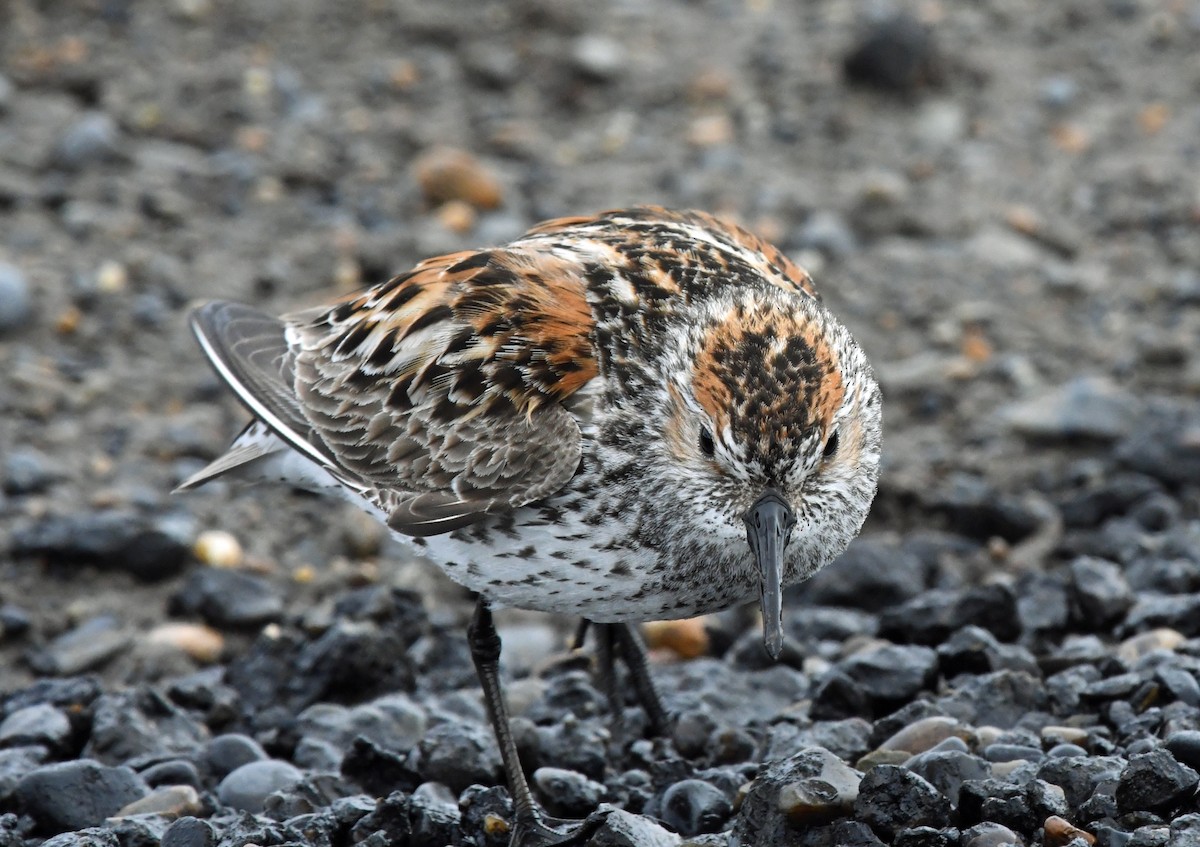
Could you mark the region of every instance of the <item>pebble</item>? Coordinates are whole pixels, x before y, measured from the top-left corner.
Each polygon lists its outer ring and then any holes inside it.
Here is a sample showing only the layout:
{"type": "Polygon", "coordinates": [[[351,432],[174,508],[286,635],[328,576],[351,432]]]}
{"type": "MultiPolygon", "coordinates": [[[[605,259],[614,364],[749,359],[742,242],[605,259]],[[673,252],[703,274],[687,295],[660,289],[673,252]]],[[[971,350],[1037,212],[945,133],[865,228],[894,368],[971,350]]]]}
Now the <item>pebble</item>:
{"type": "Polygon", "coordinates": [[[963,751],[947,750],[949,751],[930,751],[913,756],[904,763],[905,767],[931,784],[954,805],[958,805],[961,788],[966,782],[986,779],[992,776],[992,766],[987,760],[963,751]]]}
{"type": "Polygon", "coordinates": [[[73,733],[69,719],[60,709],[48,703],[42,703],[12,711],[0,724],[0,747],[14,747],[32,745],[39,745],[57,753],[64,753],[69,748],[73,733]]]}
{"type": "Polygon", "coordinates": [[[147,786],[134,771],[127,767],[107,767],[91,759],[78,759],[44,766],[28,774],[17,783],[14,794],[24,813],[30,815],[43,833],[58,833],[99,825],[123,807],[147,795],[147,786]]]}
{"type": "Polygon", "coordinates": [[[594,810],[605,796],[605,786],[575,771],[553,767],[540,767],[532,775],[532,783],[549,814],[565,817],[582,817],[594,810]]]}
{"type": "Polygon", "coordinates": [[[793,590],[807,602],[813,605],[856,608],[875,613],[898,605],[920,594],[927,581],[926,567],[917,556],[891,545],[868,539],[855,539],[838,559],[793,590]]]}
{"type": "Polygon", "coordinates": [[[1049,440],[1091,439],[1110,442],[1124,438],[1133,431],[1141,403],[1137,398],[1104,377],[1085,376],[1074,379],[1038,397],[1001,408],[998,415],[1015,431],[1029,438],[1049,440]]]}
{"type": "Polygon", "coordinates": [[[280,617],[283,612],[283,602],[275,585],[270,580],[240,571],[205,567],[193,570],[180,590],[171,600],[171,611],[176,614],[199,614],[209,625],[234,629],[259,627],[280,617]]]}
{"type": "Polygon", "coordinates": [[[673,784],[663,793],[659,808],[659,815],[666,824],[684,836],[689,836],[718,831],[732,814],[732,805],[725,793],[710,783],[697,779],[686,779],[673,784]]]}
{"type": "Polygon", "coordinates": [[[915,826],[946,826],[950,821],[950,802],[928,781],[903,767],[892,765],[881,765],[868,772],[862,779],[854,808],[855,818],[866,823],[882,838],[891,840],[898,830],[915,826]]]}
{"type": "MultiPolygon", "coordinates": [[[[870,651],[856,654],[834,666],[832,673],[842,675],[860,690],[871,704],[876,704],[880,708],[909,699],[922,690],[931,686],[936,677],[937,665],[937,652],[927,647],[903,645],[886,645],[870,651]]],[[[814,710],[821,699],[822,694],[819,689],[815,697],[814,710]]]]}
{"type": "Polygon", "coordinates": [[[1094,835],[1074,825],[1064,818],[1052,815],[1046,819],[1043,826],[1045,847],[1067,847],[1073,839],[1081,839],[1089,845],[1094,844],[1096,840],[1094,835]]]}
{"type": "Polygon", "coordinates": [[[157,788],[145,796],[119,809],[113,817],[123,817],[141,815],[159,815],[172,820],[184,815],[194,815],[202,812],[203,806],[196,788],[190,785],[169,785],[157,788]]]}
{"type": "Polygon", "coordinates": [[[57,166],[70,170],[79,170],[95,164],[113,159],[118,152],[119,140],[117,125],[112,117],[102,112],[89,112],[67,127],[58,140],[53,153],[53,161],[57,166]]]}
{"type": "Polygon", "coordinates": [[[161,841],[161,847],[212,847],[218,841],[213,825],[206,821],[188,815],[175,820],[164,832],[161,841]]]}
{"type": "Polygon", "coordinates": [[[1200,781],[1197,771],[1175,760],[1168,749],[1159,749],[1132,757],[1120,776],[1115,795],[1118,807],[1124,812],[1148,811],[1166,814],[1172,811],[1181,803],[1193,796],[1200,781]]]}
{"type": "Polygon", "coordinates": [[[932,34],[918,19],[906,14],[899,14],[872,25],[850,49],[843,60],[844,70],[849,81],[894,93],[907,94],[937,82],[942,76],[942,62],[932,34]]]}
{"type": "Polygon", "coordinates": [[[238,733],[232,733],[215,736],[205,744],[198,757],[198,763],[216,778],[223,778],[244,765],[259,761],[264,761],[269,758],[266,752],[258,742],[248,736],[238,733]]]}
{"type": "Polygon", "coordinates": [[[457,793],[473,783],[490,784],[496,780],[500,770],[500,756],[490,731],[474,723],[458,722],[447,722],[431,728],[418,746],[420,756],[417,768],[426,779],[444,783],[457,793]]]}
{"type": "Polygon", "coordinates": [[[35,558],[69,567],[77,567],[81,564],[92,564],[105,568],[127,571],[142,580],[155,581],[178,575],[187,563],[189,555],[187,547],[170,534],[154,526],[138,515],[121,511],[100,511],[45,518],[13,534],[13,552],[15,556],[35,558]]]}
{"type": "Polygon", "coordinates": [[[911,754],[923,753],[949,737],[969,738],[972,733],[971,729],[952,717],[935,715],[912,722],[889,737],[879,745],[880,749],[905,751],[911,754]]]}
{"type": "Polygon", "coordinates": [[[188,785],[198,788],[202,786],[203,782],[196,765],[192,762],[185,759],[171,759],[151,766],[140,772],[141,777],[150,786],[155,788],[159,787],[177,785],[188,785]]]}
{"type": "MultiPolygon", "coordinates": [[[[41,451],[28,447],[18,446],[11,449],[4,458],[3,467],[3,490],[6,494],[18,496],[44,492],[60,475],[51,466],[49,459],[41,451]]],[[[4,332],[4,268],[0,265],[0,333],[4,332]]]]}
{"type": "Polygon", "coordinates": [[[436,207],[450,201],[463,201],[480,210],[494,209],[501,205],[503,198],[503,189],[498,179],[474,156],[466,151],[438,146],[423,153],[413,163],[413,172],[427,202],[436,207]]]}
{"type": "Polygon", "coordinates": [[[216,630],[205,625],[185,623],[166,623],[155,627],[146,634],[146,641],[151,644],[166,645],[179,650],[201,663],[210,664],[218,661],[224,652],[225,644],[224,636],[216,630]]]}
{"type": "Polygon", "coordinates": [[[625,49],[619,41],[602,35],[587,34],[579,37],[572,43],[570,55],[573,66],[584,76],[595,81],[606,82],[615,78],[629,65],[625,49]]]}
{"type": "Polygon", "coordinates": [[[238,568],[244,561],[244,552],[240,543],[235,536],[228,532],[219,530],[207,530],[202,532],[197,536],[192,549],[197,559],[204,564],[219,568],[238,568]]]}
{"type": "Polygon", "coordinates": [[[217,786],[217,797],[222,804],[238,810],[255,813],[263,810],[267,797],[274,792],[286,789],[303,779],[304,773],[294,766],[281,760],[268,759],[259,761],[252,761],[238,767],[226,775],[217,786]]]}
{"type": "Polygon", "coordinates": [[[131,636],[114,617],[105,615],[90,619],[54,639],[49,644],[29,654],[30,665],[40,673],[63,676],[69,676],[102,666],[124,651],[132,641],[131,636]]]}
{"type": "Polygon", "coordinates": [[[744,794],[734,826],[733,834],[745,844],[762,844],[785,843],[792,826],[807,826],[832,820],[853,811],[862,775],[822,748],[809,748],[785,759],[768,764],[757,776],[744,794]]]}
{"type": "Polygon", "coordinates": [[[1023,839],[1009,828],[1001,824],[993,822],[983,822],[963,831],[960,838],[961,847],[1024,847],[1025,843],[1023,839]]]}
{"type": "Polygon", "coordinates": [[[608,814],[600,828],[593,834],[588,843],[592,847],[680,847],[681,843],[680,837],[668,831],[647,818],[616,808],[608,814]]]}
{"type": "Polygon", "coordinates": [[[1116,622],[1120,620],[1136,601],[1120,567],[1114,563],[1097,558],[1084,556],[1074,560],[1070,566],[1077,612],[1077,622],[1082,628],[1106,631],[1116,622]]]}

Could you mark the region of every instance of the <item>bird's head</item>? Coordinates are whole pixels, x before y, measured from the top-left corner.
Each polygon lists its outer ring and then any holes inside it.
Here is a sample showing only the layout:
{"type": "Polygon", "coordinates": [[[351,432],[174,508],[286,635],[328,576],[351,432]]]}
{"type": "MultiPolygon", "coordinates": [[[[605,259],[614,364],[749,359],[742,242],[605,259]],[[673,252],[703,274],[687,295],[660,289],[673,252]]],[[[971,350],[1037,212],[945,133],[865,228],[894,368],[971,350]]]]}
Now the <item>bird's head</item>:
{"type": "Polygon", "coordinates": [[[728,540],[743,535],[757,568],[766,650],[777,658],[782,647],[781,595],[785,579],[804,578],[842,552],[861,527],[875,491],[880,461],[881,395],[867,358],[846,329],[815,299],[771,288],[743,290],[698,305],[672,364],[662,442],[695,512],[728,540]]]}

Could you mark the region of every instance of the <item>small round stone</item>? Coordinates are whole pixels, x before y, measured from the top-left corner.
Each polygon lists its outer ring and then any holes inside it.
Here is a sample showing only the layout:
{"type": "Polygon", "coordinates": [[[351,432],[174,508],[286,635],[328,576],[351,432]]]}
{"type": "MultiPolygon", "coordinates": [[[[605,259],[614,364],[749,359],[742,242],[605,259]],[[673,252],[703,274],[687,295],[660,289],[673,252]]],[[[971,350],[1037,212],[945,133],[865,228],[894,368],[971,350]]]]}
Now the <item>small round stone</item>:
{"type": "Polygon", "coordinates": [[[660,815],[665,823],[686,837],[719,830],[732,813],[732,806],[726,794],[707,782],[696,779],[686,779],[673,784],[663,794],[660,806],[660,815]]]}
{"type": "Polygon", "coordinates": [[[32,316],[33,306],[30,286],[24,273],[17,266],[0,261],[0,335],[28,325],[32,316]]]}
{"type": "Polygon", "coordinates": [[[45,766],[26,775],[16,785],[15,796],[23,812],[32,817],[43,831],[61,832],[99,825],[125,805],[143,797],[147,792],[147,785],[128,767],[107,767],[91,759],[79,759],[45,766]]]}
{"type": "Polygon", "coordinates": [[[254,762],[268,760],[268,755],[259,743],[248,736],[237,733],[231,733],[214,737],[205,745],[201,753],[200,760],[214,776],[223,778],[244,765],[254,762]]]}
{"type": "Polygon", "coordinates": [[[256,813],[262,811],[267,796],[276,791],[288,788],[303,778],[304,773],[289,763],[279,760],[268,759],[245,764],[232,771],[218,784],[217,795],[222,804],[238,810],[256,813]]]}
{"type": "Polygon", "coordinates": [[[533,783],[546,806],[547,810],[553,814],[565,816],[585,816],[597,807],[606,792],[604,786],[575,771],[552,767],[541,767],[533,773],[533,783]]]}

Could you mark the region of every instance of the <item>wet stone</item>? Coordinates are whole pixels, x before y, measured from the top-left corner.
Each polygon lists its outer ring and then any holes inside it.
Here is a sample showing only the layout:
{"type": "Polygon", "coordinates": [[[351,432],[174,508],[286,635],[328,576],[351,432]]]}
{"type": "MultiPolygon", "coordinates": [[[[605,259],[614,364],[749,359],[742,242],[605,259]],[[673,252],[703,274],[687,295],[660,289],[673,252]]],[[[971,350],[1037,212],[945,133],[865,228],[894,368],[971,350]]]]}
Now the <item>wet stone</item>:
{"type": "Polygon", "coordinates": [[[84,753],[108,764],[118,764],[146,754],[158,756],[190,753],[207,738],[207,728],[184,710],[177,707],[149,688],[138,688],[99,696],[93,703],[91,735],[84,749],[84,753]]]}
{"type": "Polygon", "coordinates": [[[841,556],[830,566],[819,571],[810,580],[788,591],[810,605],[841,607],[877,612],[890,608],[920,594],[927,581],[927,568],[921,560],[911,553],[871,540],[855,539],[841,556]]]}
{"type": "Polygon", "coordinates": [[[1171,811],[1194,795],[1200,778],[1195,770],[1176,761],[1167,749],[1158,749],[1141,755],[1133,756],[1121,774],[1116,790],[1117,804],[1123,812],[1144,811],[1166,813],[1171,811]]]}
{"type": "Polygon", "coordinates": [[[217,796],[222,804],[241,811],[256,812],[262,811],[268,795],[274,792],[291,787],[303,778],[303,772],[287,762],[272,759],[250,762],[235,769],[222,779],[217,788],[217,796]]]}
{"type": "Polygon", "coordinates": [[[42,703],[13,711],[0,725],[0,746],[9,747],[28,745],[40,745],[56,752],[65,752],[72,738],[72,728],[67,716],[59,709],[47,703],[42,703]]]}
{"type": "Polygon", "coordinates": [[[839,663],[835,668],[850,678],[861,688],[872,703],[884,705],[903,701],[931,686],[936,676],[937,666],[937,653],[930,648],[916,646],[888,645],[868,652],[856,654],[839,663]]]}
{"type": "Polygon", "coordinates": [[[995,778],[964,783],[960,792],[958,814],[960,822],[971,824],[988,821],[1002,824],[1018,832],[1028,832],[1039,826],[1050,815],[1068,815],[1067,801],[1061,788],[1036,778],[1020,784],[995,778]]]}
{"type": "Polygon", "coordinates": [[[154,787],[178,785],[188,785],[198,788],[202,787],[203,782],[196,765],[185,759],[173,759],[153,765],[140,772],[141,777],[149,786],[154,787]]]}
{"type": "Polygon", "coordinates": [[[548,767],[540,767],[532,774],[532,782],[548,812],[561,817],[582,817],[593,811],[604,797],[605,787],[577,772],[560,768],[548,767]]]}
{"type": "Polygon", "coordinates": [[[107,827],[90,827],[76,832],[65,832],[48,839],[41,844],[51,847],[119,847],[120,843],[117,833],[107,827]]]}
{"type": "Polygon", "coordinates": [[[792,826],[804,826],[828,821],[848,813],[853,809],[862,775],[828,752],[819,748],[810,748],[783,760],[771,763],[757,776],[746,795],[734,825],[734,835],[749,844],[785,843],[792,826]]]}
{"type": "Polygon", "coordinates": [[[1172,698],[1188,706],[1195,707],[1200,706],[1200,684],[1192,673],[1182,668],[1169,666],[1164,664],[1155,669],[1155,676],[1172,698]]]}
{"type": "Polygon", "coordinates": [[[476,724],[464,722],[448,722],[432,728],[418,746],[420,757],[417,769],[425,779],[444,783],[457,794],[473,783],[491,784],[496,780],[500,770],[500,757],[491,734],[476,724]]]}
{"type": "Polygon", "coordinates": [[[88,758],[44,766],[28,774],[19,781],[15,790],[15,796],[23,812],[31,816],[43,832],[61,832],[99,825],[125,805],[143,797],[147,792],[147,785],[128,767],[108,767],[88,758]]]}
{"type": "Polygon", "coordinates": [[[258,742],[246,735],[234,733],[216,736],[205,744],[200,754],[199,761],[212,775],[219,779],[223,778],[243,765],[268,759],[268,755],[258,742]]]}
{"type": "Polygon", "coordinates": [[[205,567],[193,571],[178,594],[172,600],[171,611],[175,614],[198,614],[208,623],[216,627],[239,628],[254,628],[279,618],[283,611],[283,603],[276,587],[269,580],[236,570],[205,567]]]}
{"type": "Polygon", "coordinates": [[[53,163],[63,168],[72,170],[81,169],[100,162],[110,160],[117,154],[119,139],[117,125],[112,117],[102,112],[89,112],[70,125],[60,137],[53,152],[53,163]]]}
{"type": "Polygon", "coordinates": [[[1015,431],[1032,439],[1044,440],[1091,439],[1099,441],[1113,441],[1123,438],[1132,431],[1141,405],[1138,399],[1105,378],[1087,376],[1072,380],[1034,399],[1014,403],[1000,411],[1001,416],[1015,431]]]}
{"type": "Polygon", "coordinates": [[[954,805],[958,805],[960,792],[963,784],[969,781],[988,779],[991,775],[991,767],[988,761],[966,752],[949,750],[951,751],[930,751],[914,756],[904,764],[907,768],[930,783],[954,805]]]}
{"type": "Polygon", "coordinates": [[[939,704],[948,712],[955,713],[978,726],[987,725],[1002,727],[1012,726],[1028,712],[1043,710],[1046,694],[1041,680],[1024,672],[1003,670],[984,675],[960,678],[957,689],[939,699],[939,704]]]}
{"type": "Polygon", "coordinates": [[[920,826],[905,829],[898,832],[892,843],[894,847],[956,847],[959,843],[959,831],[955,828],[941,828],[920,826]]]}
{"type": "Polygon", "coordinates": [[[49,517],[13,534],[13,554],[18,557],[31,557],[71,567],[87,564],[109,569],[126,571],[143,580],[151,581],[177,576],[189,560],[190,552],[186,545],[138,515],[112,510],[58,517],[49,517]]]}
{"type": "Polygon", "coordinates": [[[1165,741],[1165,747],[1178,762],[1200,772],[1200,730],[1182,730],[1170,734],[1165,741]]]}
{"type": "MultiPolygon", "coordinates": [[[[17,496],[38,493],[46,490],[60,475],[52,467],[48,458],[38,450],[27,447],[16,447],[8,452],[3,461],[3,468],[0,473],[3,478],[3,493],[17,496]]],[[[4,332],[4,319],[5,279],[3,265],[0,263],[0,332],[4,332]]]]}
{"type": "Polygon", "coordinates": [[[732,814],[732,805],[726,793],[709,783],[698,779],[687,779],[673,784],[663,794],[659,807],[659,815],[666,824],[685,837],[719,830],[732,814]]]}
{"type": "Polygon", "coordinates": [[[1073,583],[1076,614],[1075,623],[1086,629],[1106,631],[1128,611],[1135,599],[1121,569],[1114,563],[1091,557],[1081,557],[1071,563],[1070,570],[1073,583]]]}
{"type": "Polygon", "coordinates": [[[982,822],[965,830],[961,833],[960,840],[962,847],[1024,847],[1026,842],[1016,833],[1009,828],[999,823],[993,822],[982,822]]]}
{"type": "Polygon", "coordinates": [[[875,24],[865,32],[843,59],[843,68],[848,79],[856,83],[895,93],[908,93],[937,82],[942,76],[942,62],[932,34],[918,19],[906,14],[899,14],[875,24]]]}
{"type": "Polygon", "coordinates": [[[28,659],[31,666],[40,673],[54,675],[73,675],[102,666],[126,649],[132,638],[114,617],[106,615],[90,619],[56,638],[44,647],[30,653],[28,659]]]}
{"type": "Polygon", "coordinates": [[[588,843],[593,847],[679,847],[680,837],[670,832],[648,819],[619,809],[609,813],[600,827],[592,836],[588,843]]]}
{"type": "Polygon", "coordinates": [[[863,776],[854,810],[856,818],[867,823],[881,837],[891,840],[898,830],[915,826],[943,826],[949,823],[950,803],[932,784],[916,774],[900,766],[880,765],[863,776]]]}
{"type": "Polygon", "coordinates": [[[936,715],[914,721],[896,732],[879,745],[881,749],[906,751],[911,754],[923,753],[948,738],[953,737],[966,738],[971,730],[952,717],[936,715]]]}
{"type": "Polygon", "coordinates": [[[986,630],[1000,640],[1014,640],[1020,633],[1017,600],[1012,588],[999,584],[980,586],[960,592],[944,590],[928,591],[901,606],[887,610],[880,617],[880,635],[900,642],[931,645],[941,644],[954,632],[970,624],[986,630]]]}
{"type": "Polygon", "coordinates": [[[1001,644],[992,633],[980,627],[971,625],[959,630],[937,648],[941,674],[948,679],[962,673],[977,674],[1006,669],[1022,671],[1032,674],[1039,674],[1037,662],[1029,651],[1017,645],[1001,644]]]}

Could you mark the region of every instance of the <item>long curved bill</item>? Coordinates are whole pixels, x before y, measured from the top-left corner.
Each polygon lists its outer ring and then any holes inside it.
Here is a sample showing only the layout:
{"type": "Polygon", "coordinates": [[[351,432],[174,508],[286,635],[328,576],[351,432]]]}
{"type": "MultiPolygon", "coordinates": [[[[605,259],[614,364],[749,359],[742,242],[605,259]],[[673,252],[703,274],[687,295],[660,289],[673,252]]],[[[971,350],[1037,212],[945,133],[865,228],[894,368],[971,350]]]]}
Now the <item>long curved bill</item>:
{"type": "Polygon", "coordinates": [[[760,577],[760,598],[763,621],[764,648],[773,659],[779,659],[783,646],[782,607],[783,554],[796,520],[795,513],[780,493],[773,489],[767,489],[742,517],[747,529],[747,541],[758,565],[760,577]]]}

